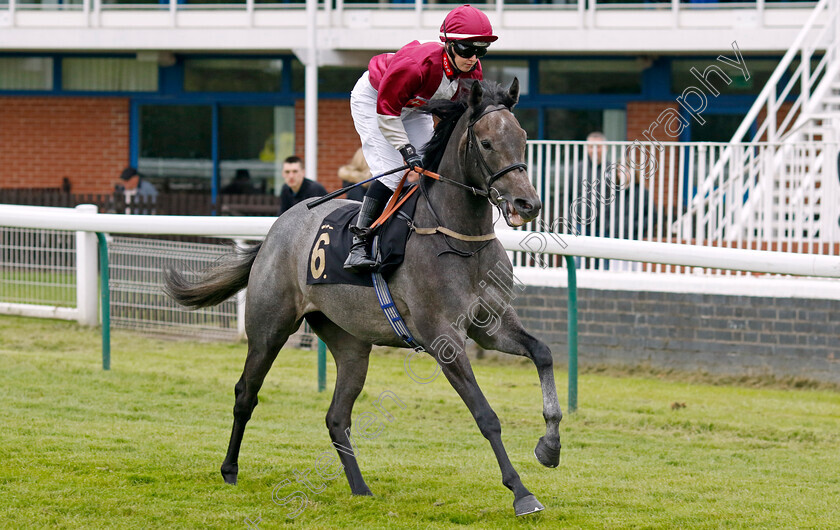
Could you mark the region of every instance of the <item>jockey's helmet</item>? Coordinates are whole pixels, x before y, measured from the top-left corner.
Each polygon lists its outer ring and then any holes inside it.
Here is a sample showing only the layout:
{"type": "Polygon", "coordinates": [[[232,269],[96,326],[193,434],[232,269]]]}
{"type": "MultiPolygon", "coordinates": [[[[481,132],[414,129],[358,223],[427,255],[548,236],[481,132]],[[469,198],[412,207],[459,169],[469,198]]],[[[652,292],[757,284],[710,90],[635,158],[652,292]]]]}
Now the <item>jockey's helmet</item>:
{"type": "Polygon", "coordinates": [[[485,43],[485,47],[490,43],[496,41],[498,37],[494,35],[491,24],[487,16],[481,11],[469,5],[463,5],[448,13],[440,28],[440,40],[444,42],[453,41],[467,41],[485,43]]]}

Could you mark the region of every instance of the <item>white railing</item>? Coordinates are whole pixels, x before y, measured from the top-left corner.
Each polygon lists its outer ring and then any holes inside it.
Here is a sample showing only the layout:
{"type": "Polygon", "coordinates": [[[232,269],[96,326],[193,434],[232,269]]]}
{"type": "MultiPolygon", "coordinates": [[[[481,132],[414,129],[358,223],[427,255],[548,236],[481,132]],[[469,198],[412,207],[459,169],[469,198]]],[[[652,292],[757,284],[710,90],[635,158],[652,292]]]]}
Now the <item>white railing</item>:
{"type": "Polygon", "coordinates": [[[166,267],[174,267],[190,275],[209,266],[229,250],[225,240],[220,240],[218,244],[203,244],[136,237],[114,236],[107,243],[110,283],[110,323],[115,328],[166,335],[186,336],[203,339],[234,339],[244,334],[244,321],[241,317],[244,310],[244,297],[235,297],[218,305],[193,311],[185,311],[163,293],[161,287],[163,280],[162,270],[166,267]]]}
{"type": "MultiPolygon", "coordinates": [[[[561,3],[543,3],[535,1],[516,1],[492,0],[478,5],[501,20],[505,13],[539,12],[562,12],[569,15],[563,19],[574,27],[597,27],[600,15],[617,15],[605,21],[610,26],[628,13],[636,12],[653,14],[651,21],[656,27],[680,27],[688,14],[696,13],[701,16],[699,24],[708,24],[707,14],[713,10],[728,12],[749,10],[756,12],[756,20],[761,27],[769,25],[764,12],[787,8],[809,8],[813,3],[794,0],[768,3],[764,0],[745,0],[735,7],[724,3],[698,4],[684,3],[678,0],[664,0],[659,2],[629,1],[623,3],[576,0],[566,0],[561,3]]],[[[201,10],[212,11],[243,12],[247,17],[235,23],[254,26],[254,12],[275,10],[300,11],[308,4],[305,0],[257,4],[252,0],[239,0],[221,4],[196,1],[181,3],[176,0],[166,2],[146,1],[111,3],[101,0],[78,0],[44,3],[9,0],[0,4],[0,12],[7,11],[9,15],[8,25],[16,26],[15,13],[30,11],[60,11],[81,13],[81,24],[93,27],[100,26],[102,13],[132,10],[152,12],[168,12],[171,26],[177,26],[179,13],[201,10]]],[[[429,3],[419,0],[410,3],[394,2],[349,2],[342,0],[317,2],[318,10],[326,21],[342,21],[345,12],[372,11],[378,14],[413,12],[419,22],[425,13],[452,9],[452,4],[429,3]]],[[[698,22],[690,22],[689,27],[697,27],[698,22]]],[[[725,24],[731,26],[731,20],[725,24]]]]}
{"type": "MultiPolygon", "coordinates": [[[[840,241],[840,188],[837,184],[838,145],[834,143],[735,144],[717,143],[661,143],[661,150],[650,144],[641,144],[641,149],[630,149],[634,144],[627,142],[604,142],[597,148],[584,142],[529,141],[527,160],[533,184],[545,201],[540,219],[528,226],[528,230],[576,233],[606,238],[678,243],[699,247],[729,247],[831,255],[838,253],[840,241]],[[612,161],[625,168],[642,167],[643,157],[648,157],[648,172],[608,169],[612,161]],[[774,178],[772,169],[781,159],[788,170],[780,181],[774,178]],[[611,193],[608,178],[623,189],[611,193]],[[594,183],[594,189],[583,186],[586,179],[594,183]],[[703,209],[690,207],[701,202],[707,206],[703,209]],[[595,159],[599,156],[606,158],[606,165],[595,159]]],[[[537,266],[527,255],[515,256],[515,265],[537,266]]],[[[583,260],[581,268],[605,268],[603,264],[593,260],[583,260]]],[[[627,264],[614,264],[609,270],[626,271],[627,264]]],[[[649,266],[646,270],[662,272],[668,268],[649,266]]]]}
{"type": "MultiPolygon", "coordinates": [[[[730,141],[731,147],[724,150],[709,172],[709,177],[695,196],[686,213],[691,216],[724,209],[724,194],[720,192],[723,178],[745,177],[744,172],[727,173],[727,167],[734,164],[732,158],[738,156],[740,142],[759,141],[772,143],[781,142],[801,142],[805,140],[806,124],[815,117],[824,97],[829,94],[832,84],[840,73],[840,1],[821,0],[816,6],[795,40],[783,57],[730,141]],[[812,68],[812,61],[820,52],[822,56],[812,68]]],[[[784,221],[789,212],[785,210],[804,201],[810,186],[831,185],[833,195],[836,188],[836,163],[824,156],[812,159],[808,169],[810,181],[791,175],[792,170],[784,151],[780,150],[771,163],[763,163],[758,192],[745,204],[741,216],[731,218],[732,224],[718,227],[736,238],[743,231],[749,217],[764,217],[764,230],[780,230],[773,225],[773,220],[784,221]],[[775,190],[798,182],[805,186],[794,191],[795,199],[778,200],[775,190]],[[773,212],[772,205],[778,205],[778,209],[773,212]]],[[[818,217],[806,218],[799,214],[797,222],[788,217],[787,222],[794,224],[800,221],[813,225],[818,217]]],[[[822,233],[836,233],[836,223],[827,224],[822,222],[822,233]]],[[[806,234],[800,230],[800,237],[814,238],[815,230],[809,227],[806,234]]],[[[732,183],[731,186],[742,186],[744,183],[732,183]]]]}
{"type": "Polygon", "coordinates": [[[838,59],[838,18],[840,14],[840,2],[829,0],[820,0],[794,42],[785,54],[730,141],[739,142],[754,140],[775,142],[793,125],[793,121],[798,115],[802,119],[806,119],[827,89],[830,82],[836,75],[840,66],[838,59]],[[784,115],[779,116],[789,96],[793,93],[798,85],[800,92],[784,115]],[[822,50],[823,56],[814,68],[811,67],[812,59],[822,50]],[[790,73],[791,66],[798,60],[798,66],[790,73]],[[754,123],[757,131],[751,132],[754,123]]]}
{"type": "MultiPolygon", "coordinates": [[[[225,235],[258,240],[267,233],[275,218],[187,217],[98,214],[89,210],[88,205],[70,209],[0,205],[0,226],[30,230],[61,230],[76,233],[76,254],[83,257],[76,261],[76,278],[78,307],[71,313],[41,313],[25,300],[15,304],[0,304],[0,312],[52,318],[74,318],[86,324],[94,324],[98,321],[97,304],[96,232],[135,234],[225,235]]],[[[556,271],[540,257],[563,254],[597,259],[643,262],[668,266],[734,270],[831,278],[840,278],[840,257],[689,245],[528,231],[501,230],[496,234],[506,249],[526,254],[541,264],[525,272],[533,279],[533,273],[544,272],[548,278],[556,271]]],[[[159,268],[164,263],[156,258],[136,258],[158,243],[123,241],[118,242],[125,247],[121,259],[116,260],[118,303],[125,304],[126,324],[138,330],[137,312],[148,311],[161,312],[160,304],[149,302],[153,296],[159,297],[159,268]],[[121,276],[120,270],[129,272],[121,276]]],[[[222,321],[222,331],[232,329],[235,311],[236,328],[241,330],[241,294],[236,301],[236,310],[221,308],[219,314],[208,318],[222,321]]],[[[178,260],[191,259],[189,249],[171,246],[165,258],[178,260]]],[[[820,285],[821,296],[840,296],[836,281],[820,285]]],[[[634,280],[623,288],[643,289],[642,281],[634,280]]],[[[207,318],[199,317],[198,327],[207,323],[207,318]]],[[[206,249],[198,249],[207,257],[206,249]]],[[[744,283],[744,279],[737,279],[739,285],[744,283]]]]}
{"type": "Polygon", "coordinates": [[[75,234],[67,231],[0,227],[0,304],[0,310],[11,314],[18,303],[32,310],[31,314],[39,316],[58,316],[71,319],[78,318],[76,291],[76,268],[77,259],[75,234]]]}

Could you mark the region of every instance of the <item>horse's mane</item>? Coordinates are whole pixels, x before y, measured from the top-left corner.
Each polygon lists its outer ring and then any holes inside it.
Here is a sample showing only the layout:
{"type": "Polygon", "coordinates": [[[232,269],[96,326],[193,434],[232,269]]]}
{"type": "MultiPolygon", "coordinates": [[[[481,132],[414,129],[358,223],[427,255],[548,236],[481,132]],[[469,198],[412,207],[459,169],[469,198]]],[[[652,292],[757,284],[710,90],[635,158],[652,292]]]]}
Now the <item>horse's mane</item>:
{"type": "MultiPolygon", "coordinates": [[[[432,100],[418,110],[438,117],[440,121],[435,128],[432,138],[426,145],[423,167],[435,173],[438,169],[447,144],[457,123],[469,107],[470,85],[460,87],[458,97],[454,100],[432,100]]],[[[484,80],[480,82],[484,92],[481,103],[476,109],[476,115],[480,115],[487,107],[495,105],[504,105],[511,109],[516,102],[511,97],[507,88],[496,82],[484,80]]]]}

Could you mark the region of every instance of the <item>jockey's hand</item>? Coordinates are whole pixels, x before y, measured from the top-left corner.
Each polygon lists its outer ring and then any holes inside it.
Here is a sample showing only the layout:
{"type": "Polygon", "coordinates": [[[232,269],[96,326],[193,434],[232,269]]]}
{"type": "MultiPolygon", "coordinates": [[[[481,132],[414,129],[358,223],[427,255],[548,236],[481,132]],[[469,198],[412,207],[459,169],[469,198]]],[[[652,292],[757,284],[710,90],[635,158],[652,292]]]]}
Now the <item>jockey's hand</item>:
{"type": "Polygon", "coordinates": [[[410,144],[407,144],[399,150],[399,151],[410,170],[417,172],[422,169],[422,157],[417,152],[414,146],[410,144]]]}
{"type": "Polygon", "coordinates": [[[419,181],[421,176],[420,174],[414,171],[410,171],[407,177],[407,182],[411,184],[415,183],[419,181]]]}

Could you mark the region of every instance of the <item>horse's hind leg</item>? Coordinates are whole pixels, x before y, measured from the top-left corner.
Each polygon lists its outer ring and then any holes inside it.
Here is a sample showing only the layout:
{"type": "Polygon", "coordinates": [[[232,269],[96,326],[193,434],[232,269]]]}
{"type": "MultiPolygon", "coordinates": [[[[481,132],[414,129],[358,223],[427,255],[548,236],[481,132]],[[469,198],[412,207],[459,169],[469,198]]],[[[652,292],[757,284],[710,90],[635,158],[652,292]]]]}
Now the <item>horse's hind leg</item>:
{"type": "Polygon", "coordinates": [[[335,360],[337,369],[336,382],[332,401],[326,417],[326,424],[333,444],[337,451],[353,495],[373,495],[363,478],[356,459],[354,447],[350,438],[351,414],[353,406],[364,385],[368,368],[369,355],[371,348],[371,344],[358,339],[348,333],[328,319],[321,313],[311,313],[306,318],[312,328],[330,349],[335,360]]]}
{"type": "Polygon", "coordinates": [[[226,483],[236,485],[238,472],[238,457],[245,427],[258,403],[258,393],[269,370],[279,351],[290,335],[298,327],[295,322],[290,322],[286,325],[281,325],[272,333],[256,333],[248,339],[248,353],[242,375],[235,386],[234,420],[228,450],[224,461],[221,467],[221,472],[226,483]]]}

